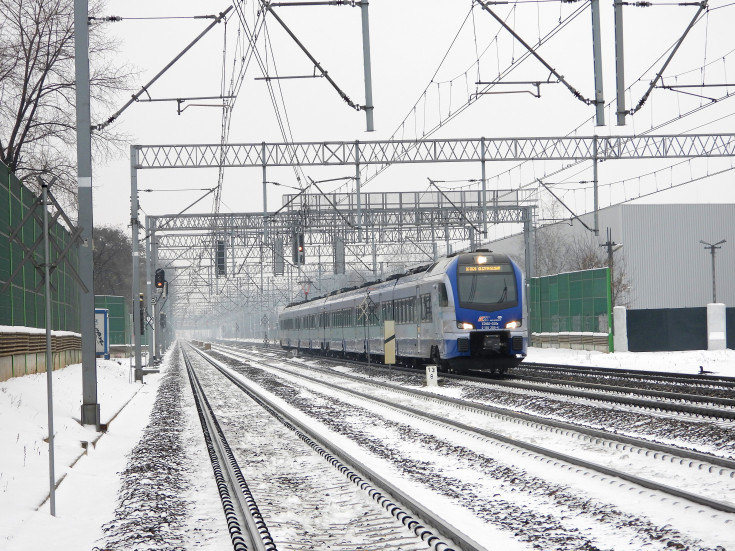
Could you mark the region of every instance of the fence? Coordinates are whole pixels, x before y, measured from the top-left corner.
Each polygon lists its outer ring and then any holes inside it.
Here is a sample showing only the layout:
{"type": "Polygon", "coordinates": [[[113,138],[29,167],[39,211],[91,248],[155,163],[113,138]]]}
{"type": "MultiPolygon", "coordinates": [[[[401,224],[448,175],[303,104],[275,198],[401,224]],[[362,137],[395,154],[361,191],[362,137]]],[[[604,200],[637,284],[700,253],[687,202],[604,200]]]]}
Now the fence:
{"type": "Polygon", "coordinates": [[[601,268],[534,278],[530,280],[530,312],[532,340],[534,345],[557,347],[568,347],[612,351],[613,347],[612,333],[610,329],[612,325],[612,307],[609,268],[601,268]]]}
{"type": "MultiPolygon", "coordinates": [[[[0,290],[4,287],[10,277],[23,262],[26,253],[17,241],[10,241],[10,234],[21,222],[36,199],[35,195],[21,183],[5,165],[0,162],[0,290]]],[[[32,262],[27,261],[0,295],[0,325],[42,328],[46,326],[45,303],[43,276],[34,266],[32,262]]],[[[52,329],[79,332],[79,285],[73,278],[66,262],[62,262],[51,274],[52,329]]],[[[17,237],[27,249],[31,249],[42,234],[42,226],[34,217],[30,217],[23,225],[17,237]]],[[[58,224],[54,224],[50,231],[63,251],[66,247],[70,237],[68,232],[58,224]]],[[[44,264],[42,244],[30,255],[38,266],[44,264]]],[[[67,256],[68,262],[76,268],[78,264],[77,248],[73,245],[67,256]]],[[[51,247],[51,264],[55,263],[59,251],[51,247]]]]}
{"type": "Polygon", "coordinates": [[[109,331],[110,345],[126,345],[131,343],[131,329],[126,298],[121,296],[99,295],[95,295],[95,308],[109,309],[109,331]]]}
{"type": "MultiPolygon", "coordinates": [[[[628,349],[632,352],[707,350],[708,345],[707,334],[707,307],[692,307],[690,308],[650,309],[628,310],[626,314],[627,323],[628,349]]],[[[735,349],[735,307],[726,308],[726,348],[735,349]]]]}

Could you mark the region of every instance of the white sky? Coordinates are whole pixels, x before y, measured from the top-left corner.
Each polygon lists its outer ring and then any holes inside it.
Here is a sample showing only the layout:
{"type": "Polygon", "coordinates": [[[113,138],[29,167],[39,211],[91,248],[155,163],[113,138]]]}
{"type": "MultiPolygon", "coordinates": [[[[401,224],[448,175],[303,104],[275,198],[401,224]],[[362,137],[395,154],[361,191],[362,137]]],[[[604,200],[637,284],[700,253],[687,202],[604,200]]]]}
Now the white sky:
{"type": "MultiPolygon", "coordinates": [[[[615,76],[612,2],[601,2],[603,50],[604,99],[614,105],[606,110],[606,126],[597,128],[591,122],[595,109],[575,99],[562,84],[542,85],[540,99],[524,93],[485,96],[457,117],[446,121],[476,89],[475,82],[492,80],[512,66],[504,80],[546,80],[549,72],[533,59],[519,62],[524,48],[477,6],[470,15],[471,1],[411,0],[370,2],[370,20],[375,132],[365,133],[365,115],[349,108],[323,78],[277,81],[273,88],[284,101],[294,141],[377,140],[396,138],[414,139],[443,119],[435,138],[562,136],[576,131],[577,135],[647,133],[724,133],[732,131],[732,98],[707,107],[709,101],[663,89],[654,90],[644,107],[622,128],[615,126],[614,108],[615,76]],[[679,120],[679,116],[697,108],[698,112],[679,120]]],[[[344,7],[277,7],[277,12],[353,101],[364,104],[360,9],[344,7]]],[[[687,26],[698,8],[665,4],[648,8],[625,7],[626,85],[631,87],[625,106],[637,103],[665,58],[661,58],[687,26]]],[[[726,0],[715,0],[709,13],[694,27],[665,73],[665,84],[735,83],[735,46],[730,27],[735,7],[726,0]]],[[[225,25],[218,25],[149,90],[153,99],[219,95],[224,56],[226,60],[225,89],[230,82],[239,24],[234,16],[226,26],[227,47],[223,57],[225,25]]],[[[175,103],[135,103],[121,116],[118,127],[138,144],[220,143],[221,109],[189,106],[179,117],[175,103]]],[[[131,63],[142,71],[134,83],[136,92],[208,24],[208,20],[125,21],[108,25],[121,41],[121,54],[110,63],[131,63]]],[[[671,179],[679,183],[732,167],[729,160],[611,162],[600,164],[601,206],[630,197],[642,174],[642,190],[666,187],[671,179]],[[604,185],[629,177],[628,185],[604,185]]],[[[588,99],[594,96],[589,7],[539,49],[542,57],[588,99]]],[[[581,211],[592,207],[591,181],[590,163],[552,177],[560,163],[491,163],[488,168],[488,188],[504,189],[526,185],[539,178],[567,184],[556,188],[571,208],[581,211]]],[[[229,142],[283,142],[264,81],[253,80],[263,76],[255,61],[251,62],[232,115],[229,142]]],[[[125,226],[129,221],[130,169],[126,149],[124,159],[94,166],[95,223],[125,226]]],[[[419,191],[427,188],[427,179],[459,181],[442,185],[455,188],[480,175],[479,163],[394,167],[365,187],[362,191],[419,191]]],[[[533,2],[494,7],[528,43],[535,44],[582,3],[533,2]]],[[[233,169],[225,172],[221,211],[257,212],[262,210],[261,169],[233,169]]],[[[223,11],[229,3],[112,1],[105,13],[127,17],[199,15],[223,11]]],[[[274,75],[273,59],[280,75],[311,75],[312,66],[272,18],[267,18],[269,75],[274,75]]],[[[715,178],[708,178],[645,200],[658,202],[735,202],[732,171],[715,178]]],[[[215,169],[139,171],[139,189],[211,188],[217,184],[215,169]]],[[[194,201],[203,192],[167,193],[140,193],[142,210],[151,214],[172,214],[194,201]]],[[[308,168],[303,172],[316,180],[354,175],[352,167],[324,169],[308,168]]],[[[268,180],[296,187],[294,172],[289,169],[268,169],[268,180]]],[[[293,190],[269,185],[268,207],[271,212],[281,204],[280,195],[293,190]]],[[[686,89],[714,98],[733,92],[733,88],[686,89]]],[[[251,0],[244,7],[251,26],[256,4],[251,0]]],[[[208,197],[193,212],[209,212],[212,204],[208,197]]],[[[111,115],[106,112],[93,115],[93,124],[111,115]]],[[[502,90],[526,90],[530,87],[507,85],[502,90]]],[[[258,48],[265,59],[263,33],[258,48]]],[[[339,184],[324,184],[325,191],[335,189],[339,184]]]]}

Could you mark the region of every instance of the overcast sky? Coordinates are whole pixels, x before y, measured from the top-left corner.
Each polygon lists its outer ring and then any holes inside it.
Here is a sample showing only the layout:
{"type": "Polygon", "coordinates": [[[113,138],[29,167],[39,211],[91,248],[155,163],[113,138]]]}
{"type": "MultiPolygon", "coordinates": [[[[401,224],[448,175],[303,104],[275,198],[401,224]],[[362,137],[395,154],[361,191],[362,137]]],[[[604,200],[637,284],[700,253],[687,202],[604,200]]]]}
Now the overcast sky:
{"type": "MultiPolygon", "coordinates": [[[[604,98],[607,104],[605,127],[594,126],[594,108],[576,99],[562,83],[542,85],[540,99],[528,93],[532,86],[506,84],[495,89],[522,93],[485,95],[464,110],[460,109],[478,88],[477,81],[546,81],[551,75],[538,60],[524,57],[525,49],[485,11],[468,0],[372,0],[370,18],[375,133],[365,132],[365,115],[350,108],[323,78],[273,81],[273,90],[290,136],[295,141],[415,139],[441,122],[433,138],[513,137],[628,134],[727,133],[733,130],[733,100],[726,97],[735,91],[735,41],[732,37],[735,3],[716,0],[687,37],[664,74],[664,84],[734,84],[729,87],[687,88],[685,92],[723,99],[717,102],[665,89],[655,89],[642,109],[623,127],[616,126],[613,2],[601,2],[603,53],[604,98]]],[[[130,18],[107,27],[121,42],[120,54],[109,62],[137,66],[136,92],[209,24],[210,20],[176,19],[137,20],[131,18],[203,15],[224,11],[229,2],[145,1],[110,1],[105,13],[130,18]]],[[[543,41],[538,54],[586,98],[594,98],[590,4],[552,1],[498,5],[491,8],[531,46],[543,41]]],[[[600,164],[601,206],[669,185],[669,181],[683,182],[725,170],[722,174],[647,199],[659,202],[734,202],[731,160],[609,162],[600,164]]],[[[276,7],[279,15],[355,104],[364,104],[360,8],[346,6],[276,7]]],[[[149,90],[152,98],[211,96],[227,90],[246,53],[247,39],[239,17],[233,14],[226,25],[219,24],[149,90]]],[[[637,104],[674,44],[694,17],[698,7],[661,4],[649,8],[625,7],[626,107],[637,104]]],[[[119,119],[118,129],[129,134],[135,144],[220,143],[222,108],[190,105],[178,116],[175,102],[140,103],[132,105],[119,119]]],[[[266,84],[260,66],[253,58],[244,76],[232,114],[228,142],[284,142],[266,84]]],[[[591,163],[552,176],[562,163],[494,163],[488,167],[488,188],[528,186],[538,177],[557,183],[557,193],[580,213],[591,208],[591,163]]],[[[127,226],[130,218],[130,172],[127,152],[118,160],[94,165],[95,223],[127,226]]],[[[365,192],[426,190],[429,178],[446,181],[444,188],[457,188],[480,176],[480,164],[395,166],[362,188],[365,192]]],[[[270,15],[258,37],[258,50],[269,75],[312,75],[314,67],[270,15]]],[[[233,169],[225,172],[221,212],[262,212],[261,169],[233,169]]],[[[212,188],[218,183],[216,169],[139,171],[139,188],[160,190],[212,188]]],[[[176,213],[201,195],[201,191],[170,192],[140,192],[142,211],[154,215],[176,213]]],[[[314,180],[354,175],[352,168],[303,169],[314,180]]],[[[268,179],[289,186],[298,186],[293,169],[269,169],[268,179]]],[[[294,190],[270,185],[268,202],[270,212],[281,206],[281,195],[294,190]]],[[[251,32],[256,19],[257,3],[249,0],[242,10],[251,32]]],[[[194,212],[211,212],[210,198],[201,202],[194,212]]],[[[94,123],[111,115],[99,112],[94,123]]],[[[340,184],[325,184],[328,191],[340,184]]]]}

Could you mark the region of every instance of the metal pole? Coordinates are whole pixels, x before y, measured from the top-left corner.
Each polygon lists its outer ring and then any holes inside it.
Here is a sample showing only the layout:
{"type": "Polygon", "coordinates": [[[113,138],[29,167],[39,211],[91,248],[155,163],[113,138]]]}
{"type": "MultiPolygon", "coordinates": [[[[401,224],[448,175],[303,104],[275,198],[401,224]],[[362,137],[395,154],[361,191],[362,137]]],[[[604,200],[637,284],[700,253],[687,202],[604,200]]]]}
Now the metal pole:
{"type": "Polygon", "coordinates": [[[591,0],[591,7],[593,40],[594,72],[595,90],[596,126],[605,126],[604,107],[603,80],[602,73],[601,36],[600,23],[599,0],[591,0]]]}
{"type": "Polygon", "coordinates": [[[598,182],[598,145],[597,136],[593,136],[593,176],[594,198],[594,234],[599,236],[599,226],[598,219],[599,215],[598,206],[599,195],[598,182]]]}
{"type": "Polygon", "coordinates": [[[138,228],[139,224],[138,211],[137,171],[136,166],[138,147],[132,145],[130,149],[131,169],[131,227],[132,237],[131,241],[132,253],[132,285],[131,300],[133,315],[133,332],[135,364],[135,382],[142,382],[143,378],[141,354],[141,341],[139,301],[138,295],[140,286],[139,275],[139,249],[138,228]]]}
{"type": "Polygon", "coordinates": [[[524,247],[525,281],[524,289],[525,291],[524,310],[523,314],[526,318],[524,322],[526,328],[528,341],[528,346],[532,346],[532,338],[531,317],[533,314],[530,303],[530,290],[531,278],[534,277],[535,251],[535,229],[533,225],[533,212],[532,207],[524,207],[524,247]]]}
{"type": "Polygon", "coordinates": [[[262,174],[263,204],[263,219],[265,242],[267,242],[267,235],[268,231],[267,222],[267,171],[266,150],[266,146],[265,142],[262,142],[261,149],[262,170],[262,174]]]}
{"type": "MultiPolygon", "coordinates": [[[[158,302],[153,306],[154,318],[153,320],[155,344],[153,351],[153,358],[160,359],[162,355],[163,337],[163,332],[160,326],[160,313],[162,309],[162,303],[160,300],[163,293],[158,294],[156,286],[151,286],[151,296],[158,296],[158,302]]],[[[151,259],[150,264],[152,273],[155,274],[156,267],[158,266],[158,246],[156,232],[157,221],[155,217],[150,217],[150,231],[149,238],[151,249],[151,259]]],[[[164,281],[164,288],[166,284],[164,281]]]]}
{"type": "Polygon", "coordinates": [[[486,189],[486,160],[485,162],[486,147],[485,138],[481,137],[481,173],[482,195],[482,224],[483,236],[487,238],[487,212],[486,189]]]}
{"type": "Polygon", "coordinates": [[[716,286],[715,263],[715,259],[716,249],[722,248],[719,246],[727,241],[723,239],[714,244],[711,244],[700,239],[700,243],[703,244],[705,249],[709,249],[711,254],[712,260],[712,290],[713,297],[712,302],[716,304],[716,286]]]}
{"type": "Polygon", "coordinates": [[[713,303],[716,303],[716,286],[715,263],[715,249],[718,247],[712,246],[710,248],[711,252],[712,262],[712,279],[713,299],[713,303]]]}
{"type": "Polygon", "coordinates": [[[361,242],[362,238],[362,228],[361,205],[361,195],[360,191],[361,187],[360,166],[360,154],[359,141],[355,141],[355,161],[356,171],[355,173],[356,183],[355,187],[356,191],[357,222],[358,236],[358,241],[361,242]]]}
{"type": "Polygon", "coordinates": [[[366,124],[368,133],[374,131],[373,112],[374,108],[373,105],[372,92],[371,69],[370,40],[369,29],[368,0],[364,0],[360,3],[362,19],[362,28],[364,68],[365,94],[365,104],[364,108],[366,115],[366,124]]]}
{"type": "MultiPolygon", "coordinates": [[[[152,268],[152,246],[150,217],[146,216],[145,222],[146,234],[147,237],[145,246],[146,250],[146,263],[145,261],[146,271],[145,300],[145,310],[149,309],[154,319],[156,314],[156,308],[152,301],[153,293],[152,268]]],[[[150,337],[148,341],[148,365],[151,365],[155,357],[155,342],[157,339],[157,334],[153,328],[149,328],[150,337]]],[[[146,327],[149,325],[146,323],[146,327]]]]}
{"type": "Polygon", "coordinates": [[[78,201],[79,207],[78,215],[80,234],[82,242],[79,248],[79,274],[84,288],[80,289],[80,329],[82,336],[82,383],[83,397],[81,415],[82,425],[95,425],[99,430],[100,420],[100,407],[97,401],[96,348],[94,316],[93,255],[93,220],[90,101],[89,78],[89,51],[88,0],[74,0],[75,65],[76,95],[77,154],[78,201]]]}
{"type": "Polygon", "coordinates": [[[625,126],[626,111],[625,107],[624,60],[624,45],[623,22],[623,0],[614,0],[615,36],[616,68],[616,97],[617,126],[625,126]]]}
{"type": "Polygon", "coordinates": [[[56,517],[55,490],[54,434],[53,415],[53,403],[52,380],[53,365],[51,331],[51,299],[50,276],[50,256],[48,235],[49,231],[48,220],[48,184],[42,181],[43,215],[44,249],[45,306],[46,310],[46,355],[47,389],[48,428],[49,458],[50,514],[56,517]]]}

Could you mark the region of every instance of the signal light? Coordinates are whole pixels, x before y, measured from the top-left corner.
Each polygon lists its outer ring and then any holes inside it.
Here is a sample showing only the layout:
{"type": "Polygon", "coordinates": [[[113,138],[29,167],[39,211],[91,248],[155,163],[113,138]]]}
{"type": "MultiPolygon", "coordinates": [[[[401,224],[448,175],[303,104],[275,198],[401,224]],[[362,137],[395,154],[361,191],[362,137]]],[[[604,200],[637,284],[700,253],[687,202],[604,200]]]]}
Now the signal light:
{"type": "Polygon", "coordinates": [[[164,288],[165,280],[165,273],[163,269],[157,269],[155,273],[155,287],[158,289],[162,289],[164,288]]]}
{"type": "Polygon", "coordinates": [[[294,235],[292,251],[292,260],[295,265],[300,265],[305,264],[305,258],[304,233],[295,233],[294,235]]]}

